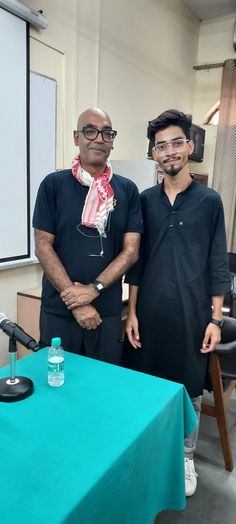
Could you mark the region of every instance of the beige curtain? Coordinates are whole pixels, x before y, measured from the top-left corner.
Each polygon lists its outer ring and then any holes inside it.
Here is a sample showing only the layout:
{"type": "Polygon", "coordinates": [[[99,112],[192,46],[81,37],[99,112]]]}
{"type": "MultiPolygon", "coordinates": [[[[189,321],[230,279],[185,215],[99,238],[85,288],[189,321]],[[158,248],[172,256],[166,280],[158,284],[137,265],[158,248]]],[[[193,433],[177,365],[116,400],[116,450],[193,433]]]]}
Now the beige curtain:
{"type": "Polygon", "coordinates": [[[225,62],[223,69],[220,104],[220,110],[215,153],[213,176],[213,187],[221,196],[224,207],[226,228],[228,251],[232,252],[236,252],[236,60],[230,59],[225,62]]]}

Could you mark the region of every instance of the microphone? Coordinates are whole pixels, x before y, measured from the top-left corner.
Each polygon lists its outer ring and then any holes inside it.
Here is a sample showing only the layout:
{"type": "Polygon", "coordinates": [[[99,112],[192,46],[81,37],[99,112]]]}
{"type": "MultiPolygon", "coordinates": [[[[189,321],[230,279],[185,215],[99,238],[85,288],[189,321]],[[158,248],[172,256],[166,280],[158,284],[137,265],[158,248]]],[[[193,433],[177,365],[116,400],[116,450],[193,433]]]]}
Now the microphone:
{"type": "Polygon", "coordinates": [[[10,320],[4,313],[0,313],[0,327],[3,331],[6,334],[10,337],[14,337],[15,340],[20,343],[28,349],[33,351],[35,352],[39,350],[40,348],[39,344],[29,335],[19,326],[10,320]]]}

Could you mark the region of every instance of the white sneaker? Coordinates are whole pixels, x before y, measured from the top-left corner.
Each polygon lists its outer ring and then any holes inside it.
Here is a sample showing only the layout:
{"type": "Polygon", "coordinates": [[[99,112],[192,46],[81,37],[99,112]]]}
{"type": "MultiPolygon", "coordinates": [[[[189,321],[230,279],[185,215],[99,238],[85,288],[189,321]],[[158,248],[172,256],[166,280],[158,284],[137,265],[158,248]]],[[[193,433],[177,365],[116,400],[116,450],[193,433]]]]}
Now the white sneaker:
{"type": "Polygon", "coordinates": [[[193,460],[188,458],[184,458],[185,476],[185,491],[186,497],[192,496],[195,492],[197,487],[197,473],[196,473],[193,460]]]}

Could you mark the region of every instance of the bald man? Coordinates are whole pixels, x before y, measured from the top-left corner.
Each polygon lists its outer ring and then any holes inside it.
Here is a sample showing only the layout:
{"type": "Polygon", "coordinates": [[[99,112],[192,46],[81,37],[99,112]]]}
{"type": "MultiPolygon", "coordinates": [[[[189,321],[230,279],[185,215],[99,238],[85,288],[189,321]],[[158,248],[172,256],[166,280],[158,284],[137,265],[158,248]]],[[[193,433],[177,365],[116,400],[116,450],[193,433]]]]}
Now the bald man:
{"type": "Polygon", "coordinates": [[[113,363],[120,364],[122,356],[122,337],[121,322],[122,300],[121,278],[137,260],[142,229],[142,221],[138,189],[132,181],[112,173],[112,169],[108,160],[117,132],[113,130],[111,121],[107,113],[99,108],[85,110],[79,117],[77,129],[74,133],[74,143],[79,149],[79,153],[73,161],[72,168],[50,174],[42,181],[38,192],[33,219],[35,235],[36,254],[44,270],[40,322],[40,342],[43,347],[49,345],[52,337],[60,336],[65,350],[113,363]]]}

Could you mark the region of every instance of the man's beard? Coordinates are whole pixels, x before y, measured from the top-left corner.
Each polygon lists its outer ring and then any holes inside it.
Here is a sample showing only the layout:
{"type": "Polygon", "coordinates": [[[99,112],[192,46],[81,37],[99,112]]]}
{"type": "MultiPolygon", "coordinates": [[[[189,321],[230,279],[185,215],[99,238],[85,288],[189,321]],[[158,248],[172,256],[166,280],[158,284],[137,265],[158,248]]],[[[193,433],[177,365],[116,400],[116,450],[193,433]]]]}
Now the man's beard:
{"type": "Polygon", "coordinates": [[[182,170],[182,166],[172,166],[168,167],[164,166],[164,172],[168,175],[174,177],[182,170]]]}

